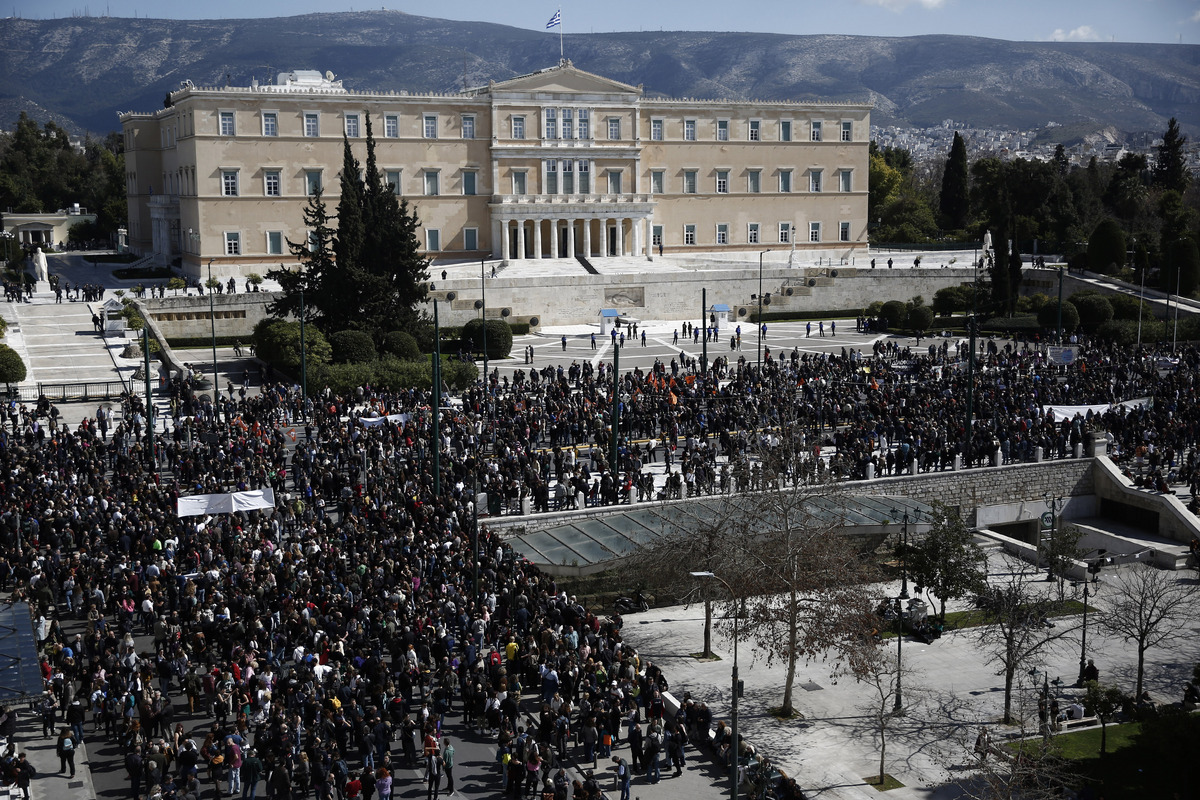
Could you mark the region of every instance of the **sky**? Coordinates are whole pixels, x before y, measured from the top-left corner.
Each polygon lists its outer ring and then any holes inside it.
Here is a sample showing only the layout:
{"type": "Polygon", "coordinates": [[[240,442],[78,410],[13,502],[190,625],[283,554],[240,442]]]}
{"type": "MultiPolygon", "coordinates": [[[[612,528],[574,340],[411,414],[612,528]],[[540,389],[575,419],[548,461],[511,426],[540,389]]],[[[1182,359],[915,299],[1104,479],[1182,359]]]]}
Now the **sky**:
{"type": "Polygon", "coordinates": [[[610,0],[585,2],[561,0],[375,0],[374,4],[356,0],[194,0],[6,0],[0,0],[0,12],[35,20],[79,16],[148,17],[183,19],[293,16],[302,13],[390,9],[429,17],[492,22],[541,31],[560,7],[564,34],[642,30],[742,31],[806,34],[896,35],[955,34],[1024,41],[1104,41],[1200,44],[1200,0],[751,0],[745,3],[686,0],[610,0]]]}

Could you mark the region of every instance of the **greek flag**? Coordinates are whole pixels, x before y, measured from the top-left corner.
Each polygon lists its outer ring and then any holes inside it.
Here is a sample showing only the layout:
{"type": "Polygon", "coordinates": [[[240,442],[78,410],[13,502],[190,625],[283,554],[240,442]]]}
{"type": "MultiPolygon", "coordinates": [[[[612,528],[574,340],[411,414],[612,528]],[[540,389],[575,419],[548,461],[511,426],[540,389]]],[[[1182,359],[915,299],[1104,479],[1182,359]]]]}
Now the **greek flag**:
{"type": "Polygon", "coordinates": [[[558,10],[546,24],[546,29],[549,29],[561,25],[561,10],[558,10]]]}

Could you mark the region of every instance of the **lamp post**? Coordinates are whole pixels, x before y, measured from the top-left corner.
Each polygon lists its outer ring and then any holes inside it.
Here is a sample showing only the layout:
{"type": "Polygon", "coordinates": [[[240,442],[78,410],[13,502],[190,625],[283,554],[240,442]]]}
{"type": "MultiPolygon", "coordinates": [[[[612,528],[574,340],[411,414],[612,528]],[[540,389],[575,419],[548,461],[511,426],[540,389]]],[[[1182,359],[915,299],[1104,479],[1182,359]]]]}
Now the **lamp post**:
{"type": "Polygon", "coordinates": [[[730,584],[710,571],[694,571],[689,574],[697,578],[712,579],[718,581],[730,595],[734,619],[733,638],[733,653],[734,657],[732,669],[731,719],[731,743],[730,800],[737,800],[738,790],[738,703],[740,687],[738,668],[738,611],[736,601],[736,595],[730,584]]]}
{"type": "MultiPolygon", "coordinates": [[[[899,599],[906,600],[910,598],[907,577],[906,561],[908,544],[907,535],[908,527],[910,519],[910,509],[906,508],[901,512],[895,508],[891,508],[891,514],[898,516],[902,514],[902,536],[901,553],[902,585],[899,599]]],[[[919,511],[913,509],[912,515],[914,522],[919,516],[919,511]]]]}
{"type": "Polygon", "coordinates": [[[894,599],[894,606],[897,618],[897,639],[898,643],[897,656],[896,693],[893,709],[893,713],[901,716],[904,712],[902,694],[902,656],[903,634],[903,618],[904,612],[903,603],[906,597],[903,595],[894,599]]]}
{"type": "Polygon", "coordinates": [[[1140,350],[1142,329],[1142,320],[1144,301],[1145,274],[1146,270],[1142,268],[1141,273],[1141,285],[1139,295],[1139,311],[1137,337],[1137,349],[1140,350]]]}
{"type": "Polygon", "coordinates": [[[1092,576],[1090,582],[1085,576],[1084,583],[1083,601],[1084,605],[1079,670],[1076,687],[1080,688],[1084,687],[1085,680],[1088,614],[1088,601],[1090,596],[1094,594],[1090,589],[1090,583],[1098,583],[1098,577],[1104,562],[1103,556],[1107,553],[1106,549],[1098,549],[1095,553],[1096,558],[1087,562],[1087,572],[1092,576]]]}
{"type": "Polygon", "coordinates": [[[758,291],[757,297],[758,303],[758,310],[756,327],[758,328],[758,334],[757,365],[760,372],[762,365],[762,335],[763,293],[762,289],[763,281],[763,258],[765,254],[772,251],[768,250],[760,251],[759,258],[758,291]]]}
{"type": "Polygon", "coordinates": [[[1058,267],[1058,300],[1057,313],[1056,336],[1056,345],[1062,345],[1062,319],[1063,285],[1064,271],[1062,267],[1058,267]]]}
{"type": "MultiPolygon", "coordinates": [[[[208,286],[208,292],[210,304],[210,322],[212,350],[212,365],[214,389],[214,401],[219,409],[219,380],[217,368],[216,338],[215,329],[215,312],[213,302],[213,290],[208,286]]],[[[208,282],[211,282],[212,278],[211,270],[214,259],[210,258],[207,265],[208,277],[208,282]]]]}
{"type": "Polygon", "coordinates": [[[1049,527],[1050,535],[1047,559],[1047,572],[1046,581],[1054,581],[1054,571],[1055,563],[1059,560],[1059,556],[1055,549],[1059,514],[1058,504],[1062,498],[1055,498],[1046,493],[1043,498],[1048,505],[1051,518],[1049,527]]]}

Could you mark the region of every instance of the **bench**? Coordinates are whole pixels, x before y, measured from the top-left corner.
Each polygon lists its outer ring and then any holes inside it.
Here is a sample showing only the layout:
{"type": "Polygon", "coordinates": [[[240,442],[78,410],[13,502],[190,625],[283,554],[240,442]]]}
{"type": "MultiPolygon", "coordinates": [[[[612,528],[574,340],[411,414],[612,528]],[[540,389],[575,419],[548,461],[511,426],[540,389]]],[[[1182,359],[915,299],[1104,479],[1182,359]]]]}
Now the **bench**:
{"type": "Polygon", "coordinates": [[[1095,716],[1087,716],[1077,719],[1069,719],[1060,721],[1060,729],[1063,731],[1079,728],[1088,727],[1101,724],[1099,718],[1095,716]]]}

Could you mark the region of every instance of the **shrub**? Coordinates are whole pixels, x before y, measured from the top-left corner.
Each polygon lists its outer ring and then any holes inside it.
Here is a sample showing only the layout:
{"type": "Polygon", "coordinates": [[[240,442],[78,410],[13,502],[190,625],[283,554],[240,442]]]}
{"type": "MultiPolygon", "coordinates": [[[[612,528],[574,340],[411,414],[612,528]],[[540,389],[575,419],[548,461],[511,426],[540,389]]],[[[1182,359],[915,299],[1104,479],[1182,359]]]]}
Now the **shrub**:
{"type": "MultiPolygon", "coordinates": [[[[512,330],[508,324],[501,320],[486,320],[486,334],[487,354],[489,359],[498,359],[507,358],[511,351],[513,340],[512,330]]],[[[476,318],[468,321],[462,328],[462,339],[468,342],[473,352],[482,352],[485,326],[483,321],[476,318]]]]}
{"type": "Polygon", "coordinates": [[[421,353],[431,353],[433,350],[433,326],[431,320],[420,320],[409,328],[407,332],[411,334],[416,341],[419,349],[421,353]]]}
{"type": "Polygon", "coordinates": [[[1071,297],[1071,302],[1075,305],[1079,315],[1080,326],[1085,332],[1092,333],[1098,330],[1100,326],[1112,319],[1114,315],[1113,307],[1106,297],[1098,294],[1088,294],[1081,296],[1077,294],[1071,297]]]}
{"type": "Polygon", "coordinates": [[[936,290],[932,303],[932,308],[937,315],[943,317],[950,316],[954,311],[964,309],[968,306],[961,286],[951,286],[936,290]]]}
{"type": "Polygon", "coordinates": [[[187,285],[185,280],[181,277],[171,277],[167,283],[167,288],[174,291],[177,296],[179,290],[185,289],[187,285]]]}
{"type": "Polygon", "coordinates": [[[392,355],[402,360],[415,360],[421,358],[421,352],[415,337],[403,331],[392,331],[385,334],[381,350],[385,353],[392,355]]]}
{"type": "MultiPolygon", "coordinates": [[[[1038,324],[1043,328],[1056,332],[1059,321],[1058,311],[1059,305],[1058,300],[1052,300],[1046,304],[1038,311],[1037,318],[1038,324]]],[[[1062,306],[1061,323],[1063,331],[1068,333],[1078,327],[1080,317],[1076,306],[1070,301],[1063,301],[1062,306]]]]}
{"type": "Polygon", "coordinates": [[[1036,293],[1029,296],[1018,297],[1017,308],[1018,312],[1035,314],[1049,301],[1049,297],[1044,293],[1036,293]]]}
{"type": "MultiPolygon", "coordinates": [[[[300,370],[300,322],[269,318],[257,323],[253,336],[257,356],[294,375],[298,375],[300,370]]],[[[332,349],[322,333],[314,325],[307,325],[305,332],[305,345],[310,373],[314,364],[321,365],[330,363],[332,356],[332,349]]]]}
{"type": "Polygon", "coordinates": [[[0,344],[0,380],[7,385],[23,382],[27,376],[26,366],[18,353],[9,346],[0,344]]]}
{"type": "Polygon", "coordinates": [[[907,305],[901,301],[895,300],[884,303],[879,314],[888,322],[889,329],[898,330],[901,328],[907,317],[908,309],[907,305]]]}
{"type": "Polygon", "coordinates": [[[511,331],[514,336],[530,334],[530,325],[528,322],[510,323],[509,324],[511,331]]]}
{"type": "Polygon", "coordinates": [[[1153,316],[1151,305],[1145,303],[1138,298],[1130,295],[1117,294],[1108,296],[1109,303],[1113,309],[1113,319],[1122,320],[1137,320],[1139,316],[1139,308],[1140,306],[1143,319],[1153,316]]]}
{"type": "Polygon", "coordinates": [[[343,363],[362,364],[377,360],[377,351],[371,338],[366,332],[355,330],[343,330],[332,333],[329,338],[329,343],[332,349],[334,363],[339,364],[343,363]]]}
{"type": "Polygon", "coordinates": [[[1097,225],[1088,241],[1087,254],[1087,261],[1091,270],[1103,274],[1115,274],[1125,263],[1126,258],[1125,235],[1119,224],[1113,218],[1106,218],[1097,225]]]}
{"type": "Polygon", "coordinates": [[[928,330],[934,319],[934,314],[932,309],[928,306],[920,305],[912,308],[908,311],[907,324],[910,330],[916,333],[921,333],[928,330]]]}
{"type": "Polygon", "coordinates": [[[875,318],[881,315],[884,302],[876,300],[868,305],[865,310],[865,316],[875,318]]]}
{"type": "MultiPolygon", "coordinates": [[[[1137,320],[1119,319],[1112,319],[1100,325],[1095,334],[1098,339],[1122,346],[1134,346],[1138,340],[1138,324],[1137,320]]],[[[1143,320],[1141,326],[1141,342],[1146,343],[1152,343],[1162,340],[1166,333],[1166,327],[1163,322],[1148,315],[1143,320]]]]}
{"type": "MultiPolygon", "coordinates": [[[[357,387],[368,385],[374,385],[376,373],[373,363],[363,363],[335,363],[328,366],[320,377],[323,386],[327,386],[336,394],[343,395],[352,394],[357,387]]],[[[337,337],[336,333],[330,337],[337,337]]],[[[314,385],[310,379],[310,386],[314,385]]]]}

